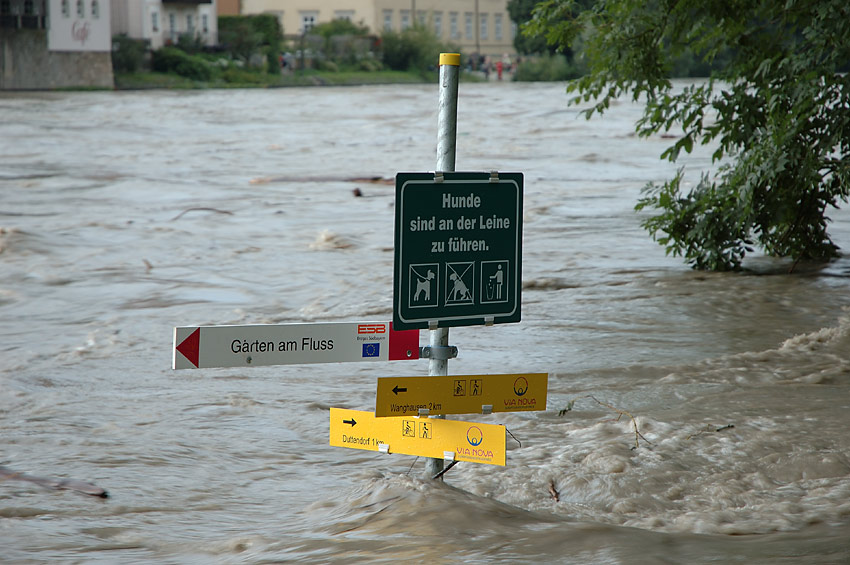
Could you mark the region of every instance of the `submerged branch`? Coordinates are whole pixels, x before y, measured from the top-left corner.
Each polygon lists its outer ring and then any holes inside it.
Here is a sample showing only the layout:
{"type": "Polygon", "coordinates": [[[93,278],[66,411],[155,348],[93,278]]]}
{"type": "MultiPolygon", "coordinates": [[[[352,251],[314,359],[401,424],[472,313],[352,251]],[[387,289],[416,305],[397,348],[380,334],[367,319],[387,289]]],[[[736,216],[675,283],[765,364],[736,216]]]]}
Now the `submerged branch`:
{"type": "Polygon", "coordinates": [[[452,462],[441,471],[432,477],[433,480],[438,480],[442,478],[446,473],[456,465],[460,461],[454,460],[452,462]]]}
{"type": "Polygon", "coordinates": [[[180,218],[189,212],[196,211],[207,211],[216,213],[221,214],[229,215],[233,215],[233,212],[226,210],[222,210],[210,207],[192,207],[184,210],[176,216],[169,221],[174,221],[180,218]]]}
{"type": "Polygon", "coordinates": [[[42,477],[29,475],[14,471],[4,466],[0,466],[0,480],[17,480],[29,482],[51,489],[58,490],[64,489],[79,492],[84,494],[108,499],[109,495],[107,491],[92,484],[74,479],[64,479],[49,477],[42,477]]]}
{"type": "Polygon", "coordinates": [[[554,480],[550,480],[548,487],[548,490],[551,497],[555,502],[559,502],[560,501],[559,497],[559,493],[555,485],[554,480]]]}
{"type": "Polygon", "coordinates": [[[574,405],[576,400],[583,398],[589,398],[593,400],[598,404],[618,413],[617,422],[624,415],[628,416],[631,420],[633,425],[635,436],[635,445],[633,449],[640,447],[639,440],[642,439],[647,443],[651,445],[652,443],[643,436],[640,432],[635,417],[627,411],[619,409],[606,402],[601,401],[592,395],[587,395],[571,400],[566,407],[559,412],[559,416],[563,416],[567,412],[571,411],[574,405]]]}
{"type": "Polygon", "coordinates": [[[704,428],[697,432],[693,434],[688,435],[686,439],[689,440],[695,437],[698,437],[706,433],[713,433],[722,431],[727,429],[731,429],[735,427],[733,424],[729,424],[722,426],[716,427],[708,423],[704,428]]]}

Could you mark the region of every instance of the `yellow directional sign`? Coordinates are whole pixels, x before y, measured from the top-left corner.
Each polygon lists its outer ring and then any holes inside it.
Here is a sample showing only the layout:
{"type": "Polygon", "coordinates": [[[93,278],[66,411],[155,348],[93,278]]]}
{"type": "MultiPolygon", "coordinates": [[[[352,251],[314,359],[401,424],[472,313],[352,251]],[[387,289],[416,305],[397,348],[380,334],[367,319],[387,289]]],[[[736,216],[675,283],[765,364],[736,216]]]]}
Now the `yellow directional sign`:
{"type": "Polygon", "coordinates": [[[511,374],[393,377],[378,378],[375,416],[382,417],[432,414],[464,414],[546,410],[548,373],[530,373],[526,374],[511,374]]]}
{"type": "Polygon", "coordinates": [[[330,445],[358,449],[497,465],[505,466],[506,454],[505,426],[500,425],[476,423],[419,417],[377,418],[370,412],[330,408],[330,445]]]}

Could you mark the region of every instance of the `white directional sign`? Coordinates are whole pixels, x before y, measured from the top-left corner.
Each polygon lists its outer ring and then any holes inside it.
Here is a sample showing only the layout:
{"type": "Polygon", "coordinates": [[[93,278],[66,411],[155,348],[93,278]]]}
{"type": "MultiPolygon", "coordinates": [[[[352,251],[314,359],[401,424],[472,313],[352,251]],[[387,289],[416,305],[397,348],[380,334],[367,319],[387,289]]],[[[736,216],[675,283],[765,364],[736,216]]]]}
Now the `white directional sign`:
{"type": "Polygon", "coordinates": [[[363,361],[385,361],[419,359],[419,330],[394,331],[390,322],[356,322],[346,323],[180,327],[174,328],[173,369],[259,366],[363,361]]]}

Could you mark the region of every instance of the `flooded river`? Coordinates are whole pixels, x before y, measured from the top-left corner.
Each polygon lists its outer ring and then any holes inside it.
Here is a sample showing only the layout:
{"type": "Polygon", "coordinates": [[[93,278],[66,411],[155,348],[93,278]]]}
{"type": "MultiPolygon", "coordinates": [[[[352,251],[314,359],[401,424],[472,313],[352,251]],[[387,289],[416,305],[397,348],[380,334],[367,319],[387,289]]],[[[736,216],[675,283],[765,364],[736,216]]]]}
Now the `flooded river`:
{"type": "MultiPolygon", "coordinates": [[[[187,92],[0,93],[0,465],[25,473],[91,482],[110,491],[106,500],[9,479],[0,483],[0,562],[140,563],[398,562],[643,563],[848,563],[850,551],[850,259],[799,267],[788,276],[789,263],[754,257],[743,274],[694,272],[647,237],[633,208],[644,184],[672,177],[677,166],[657,159],[671,138],[638,139],[633,133],[640,105],[620,102],[602,119],[585,120],[566,101],[563,84],[461,84],[456,169],[518,171],[525,173],[522,323],[451,329],[449,341],[460,349],[449,374],[549,372],[547,411],[450,418],[504,424],[510,432],[506,467],[459,463],[439,482],[424,480],[424,459],[328,446],[329,407],[374,410],[376,377],[427,375],[427,360],[177,371],[171,370],[173,326],[389,320],[392,310],[394,175],[400,171],[432,171],[436,163],[437,87],[433,85],[187,92]]],[[[850,212],[831,212],[834,241],[850,251],[850,212]]],[[[687,157],[688,179],[710,165],[710,148],[687,157]]]]}

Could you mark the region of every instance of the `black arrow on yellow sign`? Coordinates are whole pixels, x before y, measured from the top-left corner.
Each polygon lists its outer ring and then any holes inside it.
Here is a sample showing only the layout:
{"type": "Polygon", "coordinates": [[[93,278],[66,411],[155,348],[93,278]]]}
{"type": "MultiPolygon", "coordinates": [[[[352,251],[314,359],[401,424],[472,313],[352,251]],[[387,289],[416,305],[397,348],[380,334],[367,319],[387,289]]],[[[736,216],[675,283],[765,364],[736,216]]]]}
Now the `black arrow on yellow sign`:
{"type": "Polygon", "coordinates": [[[399,392],[407,392],[408,389],[403,387],[400,387],[396,385],[392,390],[397,396],[399,392]]]}
{"type": "Polygon", "coordinates": [[[345,424],[348,424],[353,427],[354,426],[356,425],[356,420],[354,420],[354,418],[349,419],[351,420],[343,420],[344,425],[345,424]]]}

